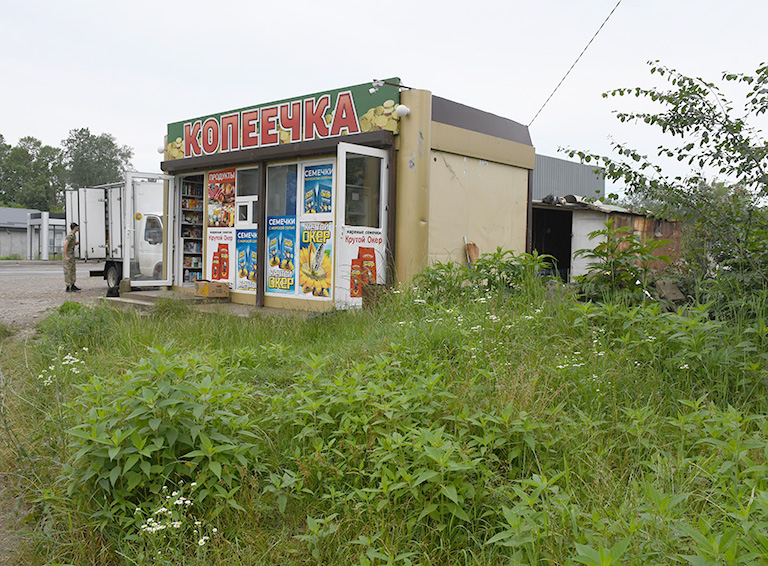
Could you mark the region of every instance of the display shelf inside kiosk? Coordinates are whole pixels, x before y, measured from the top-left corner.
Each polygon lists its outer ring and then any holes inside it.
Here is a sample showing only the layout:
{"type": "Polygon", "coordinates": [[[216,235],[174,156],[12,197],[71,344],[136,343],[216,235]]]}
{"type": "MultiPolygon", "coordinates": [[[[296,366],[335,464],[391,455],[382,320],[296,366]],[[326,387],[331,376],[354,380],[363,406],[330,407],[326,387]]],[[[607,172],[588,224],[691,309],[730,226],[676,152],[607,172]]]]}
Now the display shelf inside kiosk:
{"type": "Polygon", "coordinates": [[[202,278],[203,258],[202,254],[203,236],[203,207],[204,197],[202,176],[185,178],[182,182],[181,193],[181,224],[181,231],[183,283],[191,283],[202,278]]]}

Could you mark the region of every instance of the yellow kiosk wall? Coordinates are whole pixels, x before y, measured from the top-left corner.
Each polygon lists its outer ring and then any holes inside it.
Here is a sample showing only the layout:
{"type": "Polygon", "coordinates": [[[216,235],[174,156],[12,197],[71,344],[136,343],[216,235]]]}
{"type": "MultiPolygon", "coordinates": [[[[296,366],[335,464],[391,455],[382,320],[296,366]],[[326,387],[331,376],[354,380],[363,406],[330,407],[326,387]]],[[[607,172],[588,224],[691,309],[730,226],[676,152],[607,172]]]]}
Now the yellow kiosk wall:
{"type": "Polygon", "coordinates": [[[431,170],[430,211],[428,257],[429,263],[454,261],[465,264],[464,237],[478,245],[481,253],[496,251],[497,246],[520,253],[525,252],[526,236],[527,196],[528,170],[471,157],[456,155],[439,151],[432,151],[431,170]]]}

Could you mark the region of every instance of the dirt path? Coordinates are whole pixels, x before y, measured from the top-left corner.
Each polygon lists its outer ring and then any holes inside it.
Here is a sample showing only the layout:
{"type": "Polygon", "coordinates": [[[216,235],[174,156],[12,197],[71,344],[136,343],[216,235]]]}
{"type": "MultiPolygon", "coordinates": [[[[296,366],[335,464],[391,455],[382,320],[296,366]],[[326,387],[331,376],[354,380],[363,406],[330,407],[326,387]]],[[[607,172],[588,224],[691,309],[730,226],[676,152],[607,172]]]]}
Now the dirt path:
{"type": "Polygon", "coordinates": [[[87,277],[89,270],[94,269],[96,265],[77,262],[77,286],[81,288],[81,292],[69,293],[65,291],[62,266],[60,262],[16,262],[0,261],[0,323],[18,329],[29,329],[55,309],[66,301],[93,302],[105,296],[107,287],[103,279],[87,277]]]}
{"type": "MultiPolygon", "coordinates": [[[[10,327],[16,332],[15,339],[22,339],[34,332],[34,326],[66,301],[90,303],[97,301],[106,294],[106,283],[101,279],[88,277],[88,271],[95,268],[93,264],[77,263],[78,276],[77,285],[83,290],[73,293],[66,293],[61,262],[13,262],[1,261],[0,266],[0,324],[10,327]]],[[[28,561],[21,556],[23,520],[29,511],[23,500],[14,494],[12,477],[7,471],[10,467],[7,462],[0,462],[0,566],[28,565],[28,561]]],[[[0,371],[0,404],[5,402],[5,392],[8,388],[7,377],[0,371]]],[[[4,355],[0,343],[0,356],[4,355]]]]}

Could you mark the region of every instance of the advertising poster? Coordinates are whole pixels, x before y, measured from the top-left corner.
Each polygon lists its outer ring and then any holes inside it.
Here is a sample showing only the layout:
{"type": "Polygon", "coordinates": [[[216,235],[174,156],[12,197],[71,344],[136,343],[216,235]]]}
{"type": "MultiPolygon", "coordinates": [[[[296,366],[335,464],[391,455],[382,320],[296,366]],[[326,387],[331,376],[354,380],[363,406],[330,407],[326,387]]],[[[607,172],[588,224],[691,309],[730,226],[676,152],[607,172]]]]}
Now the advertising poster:
{"type": "Polygon", "coordinates": [[[235,230],[230,228],[212,228],[207,230],[206,263],[206,279],[213,281],[226,281],[231,289],[235,278],[236,267],[235,262],[236,244],[235,237],[235,230]]]}
{"type": "Polygon", "coordinates": [[[300,295],[304,297],[330,298],[333,283],[332,270],[333,261],[332,248],[332,241],[333,227],[332,222],[302,222],[300,233],[299,283],[301,291],[300,295]]]}
{"type": "Polygon", "coordinates": [[[236,230],[237,269],[236,289],[246,291],[256,291],[257,287],[257,270],[258,248],[257,229],[251,230],[236,230]]]}
{"type": "Polygon", "coordinates": [[[295,282],[296,216],[274,216],[267,219],[267,251],[268,255],[266,292],[274,293],[295,294],[295,282]]]}
{"type": "Polygon", "coordinates": [[[382,284],[386,281],[385,247],[382,229],[378,228],[344,226],[338,258],[339,264],[340,276],[337,281],[337,300],[352,305],[362,304],[362,290],[364,285],[371,284],[382,284]]]}
{"type": "Polygon", "coordinates": [[[333,164],[324,164],[304,167],[304,214],[321,213],[328,213],[332,212],[332,198],[333,164]]]}
{"type": "Polygon", "coordinates": [[[208,206],[207,227],[233,227],[235,216],[235,169],[228,169],[208,173],[208,206]]]}

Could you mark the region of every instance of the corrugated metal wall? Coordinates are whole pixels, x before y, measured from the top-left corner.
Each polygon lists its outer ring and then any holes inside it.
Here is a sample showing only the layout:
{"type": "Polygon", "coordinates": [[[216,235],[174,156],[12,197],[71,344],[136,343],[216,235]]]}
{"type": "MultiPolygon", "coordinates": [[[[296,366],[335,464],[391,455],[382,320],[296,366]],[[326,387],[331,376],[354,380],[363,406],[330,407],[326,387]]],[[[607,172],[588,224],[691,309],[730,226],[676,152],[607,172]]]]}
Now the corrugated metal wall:
{"type": "Polygon", "coordinates": [[[600,168],[537,154],[535,170],[533,172],[533,193],[532,197],[534,201],[540,201],[546,196],[551,194],[557,197],[563,197],[569,194],[599,199],[605,197],[605,179],[595,172],[600,168]]]}

